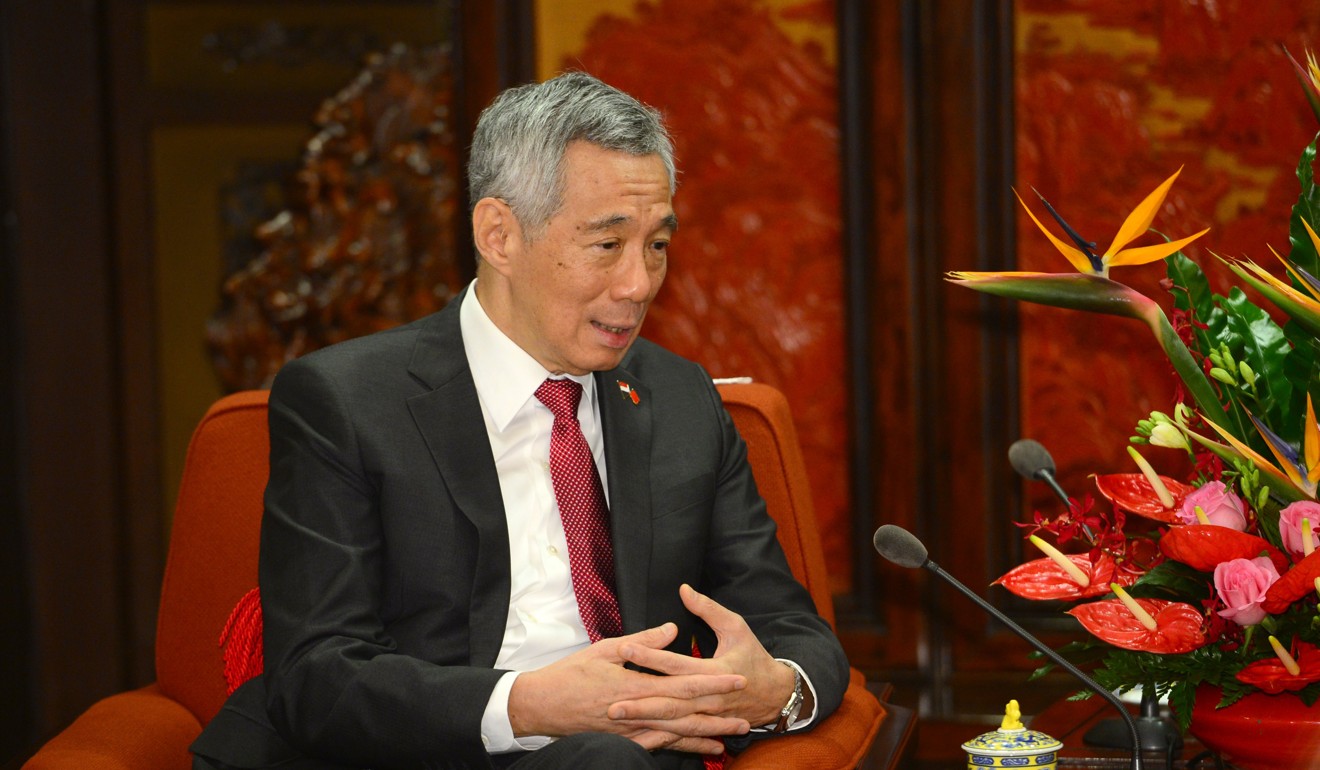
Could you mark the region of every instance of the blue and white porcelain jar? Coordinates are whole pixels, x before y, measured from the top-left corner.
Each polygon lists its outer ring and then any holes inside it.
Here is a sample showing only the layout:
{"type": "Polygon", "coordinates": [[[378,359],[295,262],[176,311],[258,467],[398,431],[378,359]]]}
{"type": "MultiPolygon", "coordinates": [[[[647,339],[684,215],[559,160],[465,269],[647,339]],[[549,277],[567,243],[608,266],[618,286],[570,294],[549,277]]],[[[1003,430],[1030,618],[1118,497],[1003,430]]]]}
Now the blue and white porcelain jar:
{"type": "Polygon", "coordinates": [[[961,745],[968,755],[967,769],[974,770],[981,768],[1032,768],[1038,770],[1056,770],[1059,751],[1063,744],[1056,739],[1043,733],[1026,729],[1020,720],[1020,710],[1016,699],[1007,703],[1005,715],[999,730],[983,734],[961,745]]]}

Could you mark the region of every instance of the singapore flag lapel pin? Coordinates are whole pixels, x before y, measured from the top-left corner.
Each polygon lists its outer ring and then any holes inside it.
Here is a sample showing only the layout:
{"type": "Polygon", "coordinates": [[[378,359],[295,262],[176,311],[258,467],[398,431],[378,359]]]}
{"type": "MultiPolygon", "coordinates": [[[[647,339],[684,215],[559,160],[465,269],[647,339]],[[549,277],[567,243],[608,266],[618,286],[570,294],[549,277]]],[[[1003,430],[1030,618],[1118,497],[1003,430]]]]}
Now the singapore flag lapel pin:
{"type": "Polygon", "coordinates": [[[617,383],[621,392],[628,396],[634,405],[639,404],[640,399],[638,393],[626,382],[619,380],[617,383]]]}

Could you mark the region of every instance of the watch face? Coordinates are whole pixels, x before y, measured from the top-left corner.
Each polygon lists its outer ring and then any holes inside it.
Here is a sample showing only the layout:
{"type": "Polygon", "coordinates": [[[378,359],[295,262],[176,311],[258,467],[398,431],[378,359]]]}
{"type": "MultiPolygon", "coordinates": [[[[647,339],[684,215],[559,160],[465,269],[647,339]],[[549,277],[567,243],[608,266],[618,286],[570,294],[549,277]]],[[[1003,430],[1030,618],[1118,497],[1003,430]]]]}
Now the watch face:
{"type": "Polygon", "coordinates": [[[803,704],[803,700],[801,697],[797,697],[790,708],[787,718],[787,726],[791,727],[798,720],[803,704]]]}

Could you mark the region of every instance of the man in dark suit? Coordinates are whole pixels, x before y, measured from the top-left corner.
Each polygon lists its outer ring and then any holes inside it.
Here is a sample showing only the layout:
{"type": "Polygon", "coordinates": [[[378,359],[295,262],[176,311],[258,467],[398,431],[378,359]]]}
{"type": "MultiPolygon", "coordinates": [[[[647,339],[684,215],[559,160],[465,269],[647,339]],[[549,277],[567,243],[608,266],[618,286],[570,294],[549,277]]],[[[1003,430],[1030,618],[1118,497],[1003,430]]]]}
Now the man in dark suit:
{"type": "Polygon", "coordinates": [[[194,745],[196,767],[691,768],[730,745],[813,725],[838,706],[847,683],[847,664],[838,642],[785,562],[746,461],[746,451],[704,370],[637,337],[645,314],[665,275],[669,241],[676,228],[672,148],[657,112],[588,75],[572,74],[504,92],[479,120],[470,162],[473,234],[481,258],[475,283],[442,312],[397,329],[330,347],[288,364],[277,377],[270,399],[271,469],[262,528],[260,575],[265,623],[265,673],[241,687],[194,745]]]}

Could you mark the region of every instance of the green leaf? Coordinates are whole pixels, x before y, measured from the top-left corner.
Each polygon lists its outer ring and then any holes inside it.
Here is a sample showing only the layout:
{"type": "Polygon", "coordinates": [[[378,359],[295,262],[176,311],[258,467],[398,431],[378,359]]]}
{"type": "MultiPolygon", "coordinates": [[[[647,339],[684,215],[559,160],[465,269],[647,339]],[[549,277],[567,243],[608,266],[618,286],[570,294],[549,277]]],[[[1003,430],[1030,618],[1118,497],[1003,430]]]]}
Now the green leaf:
{"type": "Polygon", "coordinates": [[[1313,682],[1295,694],[1299,697],[1306,706],[1312,706],[1320,697],[1320,682],[1313,682]]]}
{"type": "Polygon", "coordinates": [[[1160,598],[1193,603],[1210,598],[1210,589],[1207,575],[1184,564],[1171,560],[1166,560],[1157,565],[1139,578],[1136,583],[1127,589],[1131,596],[1145,598],[1160,598]]]}
{"type": "Polygon", "coordinates": [[[1216,302],[1217,297],[1212,292],[1207,279],[1200,266],[1179,252],[1166,259],[1167,275],[1177,288],[1172,293],[1176,309],[1191,312],[1193,319],[1207,327],[1194,329],[1197,351],[1203,356],[1208,355],[1210,348],[1220,336],[1226,324],[1226,315],[1216,302]]]}
{"type": "Polygon", "coordinates": [[[1289,257],[1291,261],[1312,275],[1320,276],[1320,258],[1302,223],[1303,216],[1315,228],[1320,228],[1320,190],[1316,187],[1314,173],[1314,164],[1317,154],[1317,142],[1320,142],[1320,133],[1305,147],[1299,160],[1296,173],[1301,187],[1299,198],[1292,210],[1289,226],[1289,238],[1291,246],[1289,257]]]}
{"type": "Polygon", "coordinates": [[[1168,699],[1169,705],[1175,716],[1182,731],[1186,732],[1190,725],[1194,706],[1196,685],[1186,681],[1172,683],[1168,691],[1168,699]]]}
{"type": "Polygon", "coordinates": [[[1320,342],[1295,323],[1291,321],[1284,326],[1285,335],[1291,344],[1291,349],[1283,363],[1283,375],[1294,384],[1293,402],[1290,412],[1300,420],[1305,413],[1306,394],[1309,390],[1314,403],[1320,404],[1320,342]]]}
{"type": "Polygon", "coordinates": [[[1248,300],[1244,292],[1235,286],[1222,303],[1228,316],[1228,327],[1233,339],[1229,343],[1238,361],[1245,360],[1258,375],[1257,389],[1260,399],[1257,409],[1252,410],[1284,439],[1295,444],[1301,440],[1301,420],[1293,413],[1293,384],[1285,377],[1284,361],[1292,349],[1283,331],[1266,312],[1248,300]]]}

